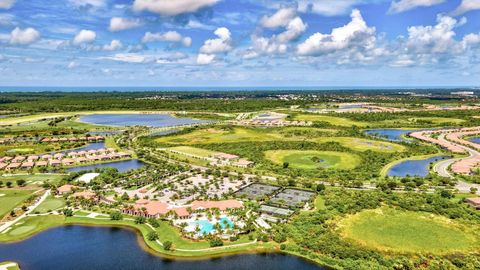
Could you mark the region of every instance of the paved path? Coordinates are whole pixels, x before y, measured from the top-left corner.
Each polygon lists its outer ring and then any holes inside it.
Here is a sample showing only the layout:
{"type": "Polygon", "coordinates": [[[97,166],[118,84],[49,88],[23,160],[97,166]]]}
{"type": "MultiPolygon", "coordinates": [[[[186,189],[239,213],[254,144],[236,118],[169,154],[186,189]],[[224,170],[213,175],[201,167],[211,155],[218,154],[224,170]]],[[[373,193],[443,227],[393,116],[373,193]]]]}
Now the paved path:
{"type": "Polygon", "coordinates": [[[37,202],[28,208],[28,210],[21,215],[19,216],[15,219],[11,221],[9,221],[4,224],[0,226],[0,232],[2,232],[12,226],[19,221],[24,218],[29,214],[43,202],[49,196],[51,191],[49,190],[48,189],[37,202]]]}
{"type": "MultiPolygon", "coordinates": [[[[447,169],[454,163],[465,158],[453,158],[438,162],[434,167],[434,171],[438,173],[440,176],[454,179],[455,177],[447,169]]],[[[457,178],[457,183],[455,187],[460,191],[468,193],[472,187],[478,189],[477,194],[480,194],[480,184],[473,184],[465,182],[457,178]]],[[[480,152],[465,146],[451,142],[453,144],[465,150],[469,153],[469,157],[476,157],[480,156],[480,152]]],[[[438,139],[445,140],[445,134],[441,134],[438,139]]]]}

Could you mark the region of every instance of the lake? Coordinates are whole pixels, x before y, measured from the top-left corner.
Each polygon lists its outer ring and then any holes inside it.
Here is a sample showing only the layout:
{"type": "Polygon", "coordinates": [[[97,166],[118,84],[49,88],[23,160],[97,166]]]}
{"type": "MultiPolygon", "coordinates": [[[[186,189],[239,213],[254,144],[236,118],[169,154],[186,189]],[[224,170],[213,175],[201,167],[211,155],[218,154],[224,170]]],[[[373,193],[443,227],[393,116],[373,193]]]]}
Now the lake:
{"type": "Polygon", "coordinates": [[[368,129],[370,130],[365,130],[365,133],[371,136],[379,138],[387,139],[393,141],[399,141],[408,142],[411,140],[403,138],[403,136],[404,136],[411,132],[416,131],[414,130],[394,129],[368,129]]]}
{"type": "Polygon", "coordinates": [[[392,167],[388,172],[388,176],[404,177],[409,176],[413,176],[426,177],[429,172],[429,166],[433,163],[442,159],[446,158],[446,156],[436,156],[428,158],[419,160],[406,160],[399,163],[392,167]]]}
{"type": "Polygon", "coordinates": [[[473,138],[469,138],[468,141],[475,143],[480,144],[480,137],[471,137],[473,138]]]}
{"type": "Polygon", "coordinates": [[[134,169],[137,169],[145,165],[142,161],[135,159],[131,159],[133,160],[126,160],[113,162],[97,164],[81,166],[77,167],[69,168],[65,169],[66,171],[71,172],[75,172],[85,170],[93,170],[97,168],[102,168],[111,167],[116,168],[119,172],[123,172],[134,169]]]}
{"type": "Polygon", "coordinates": [[[7,244],[0,244],[0,261],[14,261],[19,263],[22,270],[34,270],[74,269],[78,270],[125,269],[191,270],[239,270],[251,269],[274,270],[294,270],[298,269],[307,270],[319,270],[326,269],[296,257],[279,254],[255,254],[230,256],[212,259],[194,261],[170,260],[159,257],[146,252],[138,245],[136,233],[129,230],[117,228],[73,226],[67,226],[50,229],[24,241],[7,244]]]}
{"type": "Polygon", "coordinates": [[[164,127],[179,126],[183,125],[203,123],[208,122],[203,120],[196,120],[189,118],[178,118],[171,116],[167,114],[93,114],[91,115],[85,115],[80,117],[80,121],[93,124],[115,126],[137,126],[160,127],[164,127]]]}

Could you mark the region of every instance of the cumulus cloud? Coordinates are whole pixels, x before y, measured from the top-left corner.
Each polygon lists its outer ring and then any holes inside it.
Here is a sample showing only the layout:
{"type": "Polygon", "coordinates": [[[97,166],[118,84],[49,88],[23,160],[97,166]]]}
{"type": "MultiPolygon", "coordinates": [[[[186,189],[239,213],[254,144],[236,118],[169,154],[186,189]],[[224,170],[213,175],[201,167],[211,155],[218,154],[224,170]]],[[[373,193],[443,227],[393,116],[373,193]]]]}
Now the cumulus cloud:
{"type": "Polygon", "coordinates": [[[452,12],[453,17],[454,16],[458,16],[467,12],[474,10],[479,10],[480,8],[480,0],[462,0],[461,4],[452,12]]]}
{"type": "Polygon", "coordinates": [[[108,51],[113,51],[121,49],[123,46],[123,44],[118,40],[112,40],[110,44],[107,44],[103,46],[103,50],[108,51]]]}
{"type": "Polygon", "coordinates": [[[74,45],[78,45],[86,43],[92,43],[96,38],[96,34],[94,31],[88,30],[83,29],[74,37],[73,42],[74,45]]]}
{"type": "Polygon", "coordinates": [[[0,0],[0,9],[9,9],[15,4],[16,0],[0,0]]]}
{"type": "Polygon", "coordinates": [[[286,8],[281,8],[276,12],[270,16],[263,16],[260,22],[260,25],[265,28],[285,28],[284,31],[270,37],[264,37],[256,33],[252,35],[252,46],[243,53],[243,59],[251,59],[264,54],[283,54],[287,52],[288,48],[288,43],[300,37],[302,33],[304,33],[307,28],[307,26],[299,16],[297,16],[296,9],[291,7],[286,8]]]}
{"type": "Polygon", "coordinates": [[[143,44],[144,43],[158,41],[164,41],[168,42],[181,43],[183,46],[188,47],[191,45],[192,41],[193,40],[189,37],[185,37],[183,36],[179,33],[175,31],[167,31],[169,32],[161,33],[155,33],[147,32],[142,39],[143,44]]]}
{"type": "Polygon", "coordinates": [[[142,26],[144,23],[139,19],[131,19],[118,17],[114,17],[110,19],[109,31],[114,32],[126,30],[142,26]]]}
{"type": "Polygon", "coordinates": [[[331,34],[315,33],[297,47],[297,54],[305,56],[315,56],[332,53],[337,51],[350,49],[353,48],[358,48],[369,49],[374,47],[376,39],[375,35],[376,29],[373,27],[369,27],[363,18],[359,10],[354,9],[351,14],[351,21],[347,24],[341,27],[332,29],[331,34]]]}
{"type": "Polygon", "coordinates": [[[403,0],[395,1],[396,0],[392,1],[391,5],[389,9],[389,13],[399,13],[414,9],[418,7],[427,7],[443,3],[446,0],[403,0]]]}
{"type": "Polygon", "coordinates": [[[17,27],[11,32],[10,37],[10,41],[8,41],[12,44],[27,45],[32,43],[36,41],[40,38],[40,33],[36,30],[34,28],[30,28],[22,29],[18,27],[17,27]]]}
{"type": "Polygon", "coordinates": [[[216,58],[216,54],[224,53],[228,52],[232,50],[232,42],[230,30],[224,27],[219,27],[221,28],[216,29],[214,33],[218,38],[214,39],[209,39],[205,41],[203,45],[200,49],[197,58],[197,63],[203,65],[212,63],[216,58]]]}
{"type": "Polygon", "coordinates": [[[205,7],[212,6],[221,0],[218,0],[161,0],[135,0],[133,4],[133,9],[136,11],[148,11],[159,14],[163,16],[175,16],[180,14],[187,13],[195,12],[205,7]]]}
{"type": "Polygon", "coordinates": [[[149,62],[149,58],[143,55],[134,53],[130,53],[126,54],[116,54],[112,56],[105,57],[101,57],[100,59],[104,59],[121,62],[132,63],[144,63],[149,62]]]}

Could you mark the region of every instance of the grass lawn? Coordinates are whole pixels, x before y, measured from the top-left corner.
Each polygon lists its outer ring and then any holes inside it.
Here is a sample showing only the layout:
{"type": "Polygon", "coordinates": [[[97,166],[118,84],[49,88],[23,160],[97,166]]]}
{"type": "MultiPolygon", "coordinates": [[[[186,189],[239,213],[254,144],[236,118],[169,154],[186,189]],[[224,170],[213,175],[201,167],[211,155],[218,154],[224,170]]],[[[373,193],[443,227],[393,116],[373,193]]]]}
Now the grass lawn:
{"type": "Polygon", "coordinates": [[[337,142],[346,147],[356,151],[365,151],[369,150],[379,152],[393,153],[394,152],[402,152],[407,149],[403,146],[398,144],[380,141],[365,139],[349,137],[324,137],[322,138],[318,138],[313,141],[320,143],[333,142],[337,142]]]}
{"type": "Polygon", "coordinates": [[[364,246],[374,249],[384,251],[406,253],[429,253],[442,254],[473,250],[478,250],[480,247],[480,237],[478,233],[478,228],[463,225],[443,217],[431,214],[396,210],[391,208],[380,208],[375,210],[366,210],[346,218],[339,223],[340,232],[344,237],[364,246]]]}
{"type": "Polygon", "coordinates": [[[357,121],[345,118],[331,116],[318,114],[298,114],[293,117],[293,120],[307,121],[320,122],[327,122],[332,125],[339,126],[347,127],[352,126],[364,127],[370,125],[368,124],[370,123],[357,121]]]}
{"type": "Polygon", "coordinates": [[[8,181],[12,182],[16,187],[16,181],[22,179],[26,181],[28,186],[29,185],[33,185],[40,186],[44,183],[47,182],[54,184],[58,183],[62,180],[64,176],[63,175],[53,174],[19,174],[21,175],[5,176],[0,176],[0,181],[2,181],[5,183],[8,181]]]}
{"type": "Polygon", "coordinates": [[[49,197],[36,208],[35,208],[34,212],[45,213],[49,213],[47,212],[52,211],[60,208],[64,206],[65,205],[65,201],[61,198],[56,198],[52,196],[49,196],[49,197]]]}
{"type": "Polygon", "coordinates": [[[316,210],[321,210],[325,209],[325,200],[323,196],[322,195],[318,195],[315,199],[314,203],[315,209],[316,210]]]}
{"type": "Polygon", "coordinates": [[[359,165],[361,159],[356,155],[342,152],[326,151],[319,151],[309,150],[305,151],[301,150],[272,150],[265,152],[265,157],[275,163],[280,165],[285,162],[289,162],[289,167],[299,169],[312,170],[321,168],[338,169],[346,169],[344,170],[352,169],[359,165]]]}
{"type": "Polygon", "coordinates": [[[31,196],[31,194],[36,190],[11,190],[1,189],[0,192],[0,218],[4,216],[17,206],[31,196]]]}
{"type": "Polygon", "coordinates": [[[204,149],[186,146],[179,146],[177,147],[173,147],[166,149],[173,151],[186,154],[188,155],[192,155],[202,157],[211,157],[218,152],[208,150],[204,149]]]}
{"type": "Polygon", "coordinates": [[[49,215],[45,216],[35,216],[27,217],[21,220],[17,223],[9,230],[5,233],[0,233],[0,242],[9,242],[22,240],[27,238],[33,235],[49,228],[62,225],[65,219],[64,216],[54,215],[49,215]]]}
{"type": "Polygon", "coordinates": [[[0,262],[0,269],[4,269],[1,267],[9,266],[5,268],[7,269],[5,270],[20,270],[20,268],[18,264],[14,262],[11,262],[8,261],[4,262],[0,262]]]}
{"type": "Polygon", "coordinates": [[[460,124],[466,121],[462,119],[451,118],[441,117],[414,117],[416,118],[411,118],[388,120],[382,121],[382,123],[389,124],[407,124],[405,125],[418,124],[424,122],[438,125],[442,124],[446,124],[450,123],[455,124],[460,124]]]}

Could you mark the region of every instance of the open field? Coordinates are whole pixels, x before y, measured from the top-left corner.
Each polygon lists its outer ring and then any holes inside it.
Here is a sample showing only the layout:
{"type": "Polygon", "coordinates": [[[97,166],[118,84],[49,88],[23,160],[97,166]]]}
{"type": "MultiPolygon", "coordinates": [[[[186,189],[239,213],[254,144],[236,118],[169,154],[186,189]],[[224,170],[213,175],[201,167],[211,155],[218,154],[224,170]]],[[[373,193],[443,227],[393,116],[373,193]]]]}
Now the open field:
{"type": "Polygon", "coordinates": [[[15,185],[16,187],[16,181],[21,179],[26,181],[27,185],[34,185],[41,186],[43,183],[48,182],[52,184],[56,184],[62,180],[63,176],[64,175],[56,174],[18,174],[20,175],[4,176],[0,176],[0,181],[2,181],[5,183],[8,181],[12,182],[14,187],[15,185]]]}
{"type": "Polygon", "coordinates": [[[173,147],[166,149],[168,150],[195,156],[204,157],[210,157],[219,152],[216,152],[204,149],[186,146],[179,146],[177,147],[173,147]]]}
{"type": "Polygon", "coordinates": [[[304,121],[323,122],[327,122],[332,125],[346,127],[353,126],[364,127],[368,125],[368,123],[366,122],[362,122],[349,119],[340,117],[336,117],[332,116],[317,114],[298,114],[293,117],[293,120],[304,121]]]}
{"type": "Polygon", "coordinates": [[[407,149],[403,146],[398,144],[380,141],[371,140],[358,138],[348,137],[324,137],[322,138],[318,138],[313,140],[319,143],[336,142],[340,143],[343,146],[349,148],[356,151],[365,151],[369,150],[388,153],[401,152],[405,151],[407,149]]]}
{"type": "Polygon", "coordinates": [[[404,125],[421,124],[421,123],[438,125],[447,124],[460,124],[466,121],[462,119],[453,118],[439,117],[414,117],[412,118],[407,118],[388,120],[382,121],[382,123],[387,124],[397,124],[404,125]]]}
{"type": "Polygon", "coordinates": [[[35,207],[34,212],[37,213],[37,212],[43,214],[43,213],[47,213],[50,211],[56,210],[64,206],[65,206],[65,201],[61,198],[56,198],[52,196],[50,196],[36,208],[35,207]]]}
{"type": "Polygon", "coordinates": [[[347,217],[339,223],[340,232],[344,237],[369,248],[385,251],[405,253],[428,253],[441,254],[480,249],[480,238],[478,234],[478,228],[462,226],[461,224],[443,217],[425,213],[401,211],[390,208],[380,208],[375,210],[365,210],[355,215],[347,217]]]}
{"type": "Polygon", "coordinates": [[[275,163],[281,165],[287,162],[291,168],[311,170],[322,168],[333,169],[343,169],[345,170],[352,169],[358,166],[360,162],[360,158],[356,155],[342,152],[326,151],[319,151],[309,150],[305,151],[301,150],[274,150],[265,152],[265,157],[275,163]]]}
{"type": "Polygon", "coordinates": [[[30,195],[36,190],[12,190],[0,189],[0,202],[0,218],[4,216],[17,206],[30,197],[30,195]]]}
{"type": "Polygon", "coordinates": [[[7,262],[0,262],[0,269],[11,270],[20,270],[20,269],[17,263],[13,262],[5,261],[7,262]]]}

